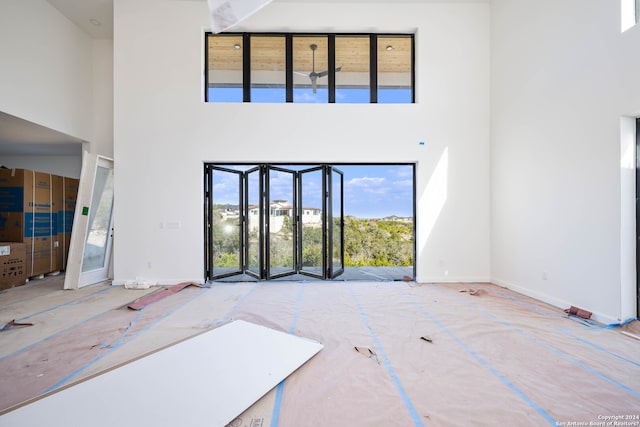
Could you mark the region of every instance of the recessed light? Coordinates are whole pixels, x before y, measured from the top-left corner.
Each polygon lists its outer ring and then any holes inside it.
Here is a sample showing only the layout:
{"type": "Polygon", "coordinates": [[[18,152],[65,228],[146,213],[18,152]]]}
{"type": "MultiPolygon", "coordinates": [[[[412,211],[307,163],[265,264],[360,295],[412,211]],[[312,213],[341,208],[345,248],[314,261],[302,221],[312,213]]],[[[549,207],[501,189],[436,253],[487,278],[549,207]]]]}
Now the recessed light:
{"type": "Polygon", "coordinates": [[[242,46],[238,43],[237,42],[234,46],[235,49],[240,49],[241,47],[242,46]]]}
{"type": "Polygon", "coordinates": [[[90,21],[89,22],[95,26],[100,26],[102,25],[100,21],[96,19],[92,18],[88,20],[90,21]]]}
{"type": "Polygon", "coordinates": [[[387,51],[391,51],[393,50],[393,46],[392,45],[388,45],[387,47],[386,45],[386,49],[387,51]]]}

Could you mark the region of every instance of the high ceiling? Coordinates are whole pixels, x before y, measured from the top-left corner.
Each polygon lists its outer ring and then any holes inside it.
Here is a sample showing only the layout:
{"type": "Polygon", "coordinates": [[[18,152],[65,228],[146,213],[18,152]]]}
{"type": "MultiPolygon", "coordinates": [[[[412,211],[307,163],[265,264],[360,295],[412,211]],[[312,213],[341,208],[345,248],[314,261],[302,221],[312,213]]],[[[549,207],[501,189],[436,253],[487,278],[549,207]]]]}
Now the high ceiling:
{"type": "Polygon", "coordinates": [[[113,0],[47,0],[51,5],[57,9],[70,20],[95,39],[113,39],[113,0]]]}
{"type": "MultiPolygon", "coordinates": [[[[337,36],[336,41],[336,47],[335,54],[337,67],[341,67],[343,73],[356,72],[368,72],[370,66],[369,61],[370,51],[369,36],[337,36]]],[[[327,69],[328,57],[327,48],[328,40],[326,36],[304,36],[293,36],[293,62],[295,70],[300,71],[310,72],[314,66],[316,71],[327,69]],[[310,46],[315,46],[316,50],[312,51],[310,46]]],[[[285,71],[285,41],[284,36],[251,36],[251,70],[285,71]]],[[[411,37],[403,37],[385,36],[378,38],[378,70],[382,72],[411,72],[411,37]]],[[[242,35],[217,35],[209,38],[208,43],[209,70],[242,70],[242,35]]]]}

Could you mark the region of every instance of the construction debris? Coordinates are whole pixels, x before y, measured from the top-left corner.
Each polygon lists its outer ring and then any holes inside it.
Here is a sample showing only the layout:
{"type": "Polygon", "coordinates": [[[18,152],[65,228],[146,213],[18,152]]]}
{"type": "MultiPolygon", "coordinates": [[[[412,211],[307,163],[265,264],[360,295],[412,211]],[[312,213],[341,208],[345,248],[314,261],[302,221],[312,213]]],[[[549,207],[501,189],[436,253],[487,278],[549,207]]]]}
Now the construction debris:
{"type": "Polygon", "coordinates": [[[0,329],[0,332],[3,331],[13,328],[20,327],[24,327],[33,326],[33,324],[31,323],[24,323],[16,322],[15,319],[9,322],[5,323],[0,329]]]}
{"type": "Polygon", "coordinates": [[[171,286],[155,292],[151,294],[138,299],[132,303],[127,306],[129,308],[133,310],[140,310],[148,305],[158,301],[166,297],[174,294],[189,286],[204,287],[208,287],[210,286],[192,282],[184,282],[179,284],[171,286]]]}
{"type": "Polygon", "coordinates": [[[371,349],[367,347],[361,347],[355,346],[354,349],[361,354],[362,354],[372,359],[377,363],[379,364],[380,363],[377,357],[377,354],[371,349]]]}
{"type": "Polygon", "coordinates": [[[145,280],[141,280],[135,279],[137,280],[132,280],[124,282],[124,287],[127,289],[139,290],[140,289],[148,289],[152,286],[154,286],[157,284],[150,281],[145,280]]]}
{"type": "Polygon", "coordinates": [[[481,289],[466,289],[458,291],[461,292],[467,293],[470,295],[474,296],[478,296],[483,294],[487,291],[485,291],[481,289]]]}
{"type": "Polygon", "coordinates": [[[635,334],[624,331],[618,331],[622,334],[631,338],[638,340],[640,340],[640,336],[635,334]]]}
{"type": "Polygon", "coordinates": [[[569,308],[564,310],[564,312],[569,314],[570,315],[575,315],[582,318],[586,319],[590,319],[592,313],[586,310],[572,306],[569,308]]]}

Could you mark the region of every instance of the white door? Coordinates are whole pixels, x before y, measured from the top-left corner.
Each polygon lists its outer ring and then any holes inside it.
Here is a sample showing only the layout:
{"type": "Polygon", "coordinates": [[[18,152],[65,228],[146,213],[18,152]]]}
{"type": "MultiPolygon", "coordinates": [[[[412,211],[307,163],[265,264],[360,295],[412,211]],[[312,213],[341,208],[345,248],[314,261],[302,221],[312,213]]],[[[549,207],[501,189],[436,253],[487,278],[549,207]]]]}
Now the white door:
{"type": "Polygon", "coordinates": [[[103,281],[108,279],[113,233],[113,203],[114,197],[113,174],[113,160],[105,157],[85,152],[83,156],[83,163],[75,212],[64,287],[66,289],[74,289],[103,281]]]}

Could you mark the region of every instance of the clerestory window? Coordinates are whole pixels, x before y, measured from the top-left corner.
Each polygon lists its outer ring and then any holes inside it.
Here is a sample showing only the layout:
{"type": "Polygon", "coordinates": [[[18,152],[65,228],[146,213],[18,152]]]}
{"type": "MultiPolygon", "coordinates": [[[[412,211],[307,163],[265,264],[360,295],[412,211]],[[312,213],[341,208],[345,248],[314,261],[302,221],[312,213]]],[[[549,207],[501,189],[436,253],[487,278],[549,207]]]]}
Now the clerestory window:
{"type": "Polygon", "coordinates": [[[415,54],[413,34],[299,34],[229,33],[217,34],[207,33],[205,56],[206,62],[205,85],[205,102],[330,103],[415,103],[415,54]]]}

